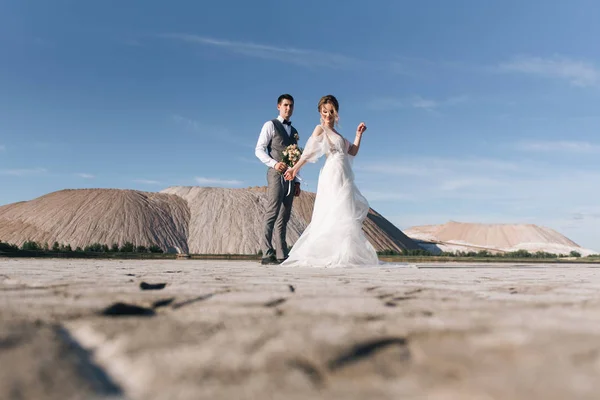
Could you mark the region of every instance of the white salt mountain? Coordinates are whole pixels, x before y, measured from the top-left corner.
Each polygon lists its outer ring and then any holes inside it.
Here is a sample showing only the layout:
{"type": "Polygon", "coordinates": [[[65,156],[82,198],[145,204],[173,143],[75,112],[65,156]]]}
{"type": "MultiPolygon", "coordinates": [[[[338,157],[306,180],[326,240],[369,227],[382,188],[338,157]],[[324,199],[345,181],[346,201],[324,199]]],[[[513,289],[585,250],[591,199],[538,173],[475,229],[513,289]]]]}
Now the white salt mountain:
{"type": "Polygon", "coordinates": [[[540,251],[556,254],[568,255],[571,251],[575,251],[584,256],[598,253],[592,250],[583,248],[566,237],[552,229],[531,224],[493,224],[463,223],[452,221],[442,225],[429,225],[413,227],[403,231],[421,246],[435,253],[440,251],[451,252],[461,251],[466,252],[486,250],[494,253],[526,250],[533,253],[540,251]]]}
{"type": "Polygon", "coordinates": [[[106,244],[110,246],[114,243],[121,245],[126,242],[131,242],[137,245],[146,245],[157,244],[165,250],[187,250],[187,230],[190,213],[186,201],[177,196],[159,193],[112,189],[83,189],[71,190],[67,189],[45,195],[30,201],[19,202],[0,207],[0,240],[19,245],[28,240],[36,241],[41,244],[48,243],[50,247],[54,242],[71,245],[73,249],[95,243],[106,244]]]}
{"type": "MultiPolygon", "coordinates": [[[[204,187],[170,187],[158,193],[115,189],[79,189],[54,192],[30,201],[14,203],[0,207],[0,241],[21,245],[28,240],[44,243],[70,244],[73,249],[96,243],[111,245],[129,242],[143,246],[157,245],[165,251],[198,254],[257,254],[260,249],[260,237],[263,231],[262,218],[266,202],[266,188],[231,189],[204,187]]],[[[404,249],[418,249],[418,245],[374,210],[370,210],[363,227],[368,239],[378,251],[389,250],[400,252],[404,249]]],[[[315,193],[303,192],[300,197],[295,199],[287,236],[288,245],[294,243],[310,221],[315,197],[315,193]]]]}

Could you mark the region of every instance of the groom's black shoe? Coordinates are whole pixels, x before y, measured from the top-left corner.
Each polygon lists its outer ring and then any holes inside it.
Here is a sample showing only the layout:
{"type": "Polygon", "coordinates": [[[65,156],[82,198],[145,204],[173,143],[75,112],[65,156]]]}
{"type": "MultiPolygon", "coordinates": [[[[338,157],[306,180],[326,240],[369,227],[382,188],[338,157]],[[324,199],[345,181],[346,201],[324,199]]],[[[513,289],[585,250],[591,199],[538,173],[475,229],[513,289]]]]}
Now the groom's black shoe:
{"type": "Polygon", "coordinates": [[[270,255],[261,259],[261,264],[264,265],[275,265],[279,264],[278,260],[276,259],[274,255],[270,255]]]}

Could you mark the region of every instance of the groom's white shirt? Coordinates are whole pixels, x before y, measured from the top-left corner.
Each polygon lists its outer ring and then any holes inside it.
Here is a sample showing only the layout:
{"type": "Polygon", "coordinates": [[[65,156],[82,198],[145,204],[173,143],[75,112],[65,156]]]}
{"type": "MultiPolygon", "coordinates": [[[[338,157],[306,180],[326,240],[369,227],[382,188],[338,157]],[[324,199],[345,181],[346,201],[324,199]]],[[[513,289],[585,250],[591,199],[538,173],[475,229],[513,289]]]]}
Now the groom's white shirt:
{"type": "MultiPolygon", "coordinates": [[[[255,150],[255,154],[259,159],[262,162],[267,166],[273,169],[277,163],[277,161],[270,157],[267,151],[268,146],[275,134],[275,127],[272,121],[267,121],[263,126],[261,131],[259,137],[255,150]]],[[[283,125],[285,130],[290,137],[291,135],[291,126],[287,125],[283,125]]],[[[280,116],[276,117],[283,124],[284,118],[280,116]]],[[[296,178],[294,182],[299,182],[296,178]]]]}

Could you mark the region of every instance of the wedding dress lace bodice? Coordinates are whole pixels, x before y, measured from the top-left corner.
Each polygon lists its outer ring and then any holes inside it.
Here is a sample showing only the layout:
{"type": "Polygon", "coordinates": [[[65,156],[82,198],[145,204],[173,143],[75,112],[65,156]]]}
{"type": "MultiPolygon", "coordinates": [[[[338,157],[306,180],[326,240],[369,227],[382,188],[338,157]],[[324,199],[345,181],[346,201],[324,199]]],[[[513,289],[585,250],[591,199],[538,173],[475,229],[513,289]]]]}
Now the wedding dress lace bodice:
{"type": "Polygon", "coordinates": [[[322,125],[317,125],[313,134],[308,140],[302,155],[301,158],[308,162],[315,163],[321,156],[325,155],[328,157],[332,155],[348,155],[349,142],[339,134],[322,125]]]}

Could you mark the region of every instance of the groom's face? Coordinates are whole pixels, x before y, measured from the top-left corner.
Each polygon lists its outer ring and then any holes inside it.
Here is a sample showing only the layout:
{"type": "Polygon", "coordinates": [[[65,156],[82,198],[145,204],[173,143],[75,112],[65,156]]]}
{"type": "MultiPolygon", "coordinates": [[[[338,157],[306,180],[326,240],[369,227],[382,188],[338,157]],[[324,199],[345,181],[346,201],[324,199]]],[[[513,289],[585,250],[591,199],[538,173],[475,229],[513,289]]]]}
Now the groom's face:
{"type": "Polygon", "coordinates": [[[279,103],[277,107],[279,111],[280,116],[287,120],[289,120],[293,113],[294,105],[292,101],[285,99],[280,103],[279,103]]]}

